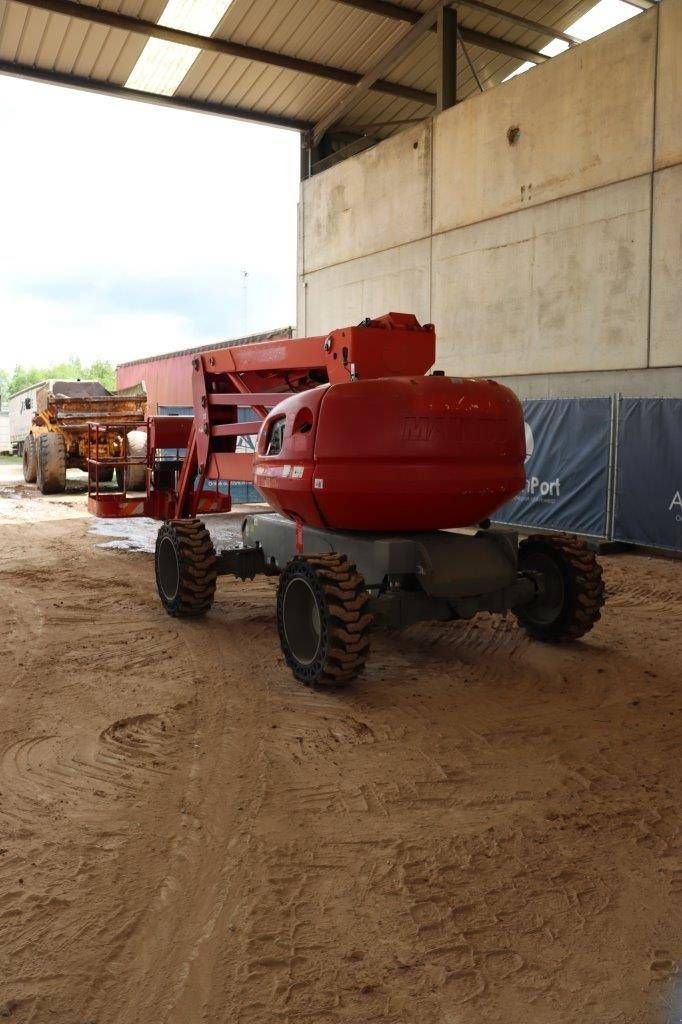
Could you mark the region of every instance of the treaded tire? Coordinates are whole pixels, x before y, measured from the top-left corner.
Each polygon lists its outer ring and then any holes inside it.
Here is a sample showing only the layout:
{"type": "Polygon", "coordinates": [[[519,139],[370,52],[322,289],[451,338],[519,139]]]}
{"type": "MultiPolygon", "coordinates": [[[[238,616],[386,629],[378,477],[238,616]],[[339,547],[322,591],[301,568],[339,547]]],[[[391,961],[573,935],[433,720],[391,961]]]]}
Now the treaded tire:
{"type": "Polygon", "coordinates": [[[197,617],[205,615],[214,602],[217,574],[217,558],[211,537],[203,522],[197,519],[167,521],[162,525],[157,536],[155,556],[155,568],[157,588],[162,603],[168,614],[179,617],[197,617]]]}
{"type": "Polygon", "coordinates": [[[27,435],[23,444],[22,457],[23,476],[26,483],[35,483],[37,478],[37,460],[36,441],[34,435],[27,435]]]}
{"type": "Polygon", "coordinates": [[[374,617],[366,610],[370,597],[363,578],[343,554],[322,555],[296,556],[290,561],[281,575],[277,593],[277,622],[281,648],[287,664],[297,680],[309,686],[338,687],[345,685],[363,670],[369,651],[369,632],[374,617]]]}
{"type": "Polygon", "coordinates": [[[99,483],[109,483],[113,480],[114,474],[114,467],[100,467],[99,474],[99,483]]]}
{"type": "Polygon", "coordinates": [[[54,431],[38,435],[36,447],[37,451],[37,486],[42,494],[60,493],[65,491],[66,483],[66,463],[64,437],[54,431]]]}
{"type": "Polygon", "coordinates": [[[585,542],[569,534],[560,534],[551,536],[534,535],[519,543],[519,572],[545,576],[548,593],[527,604],[513,609],[516,618],[530,636],[542,642],[555,643],[575,641],[591,630],[600,617],[605,598],[605,591],[601,567],[593,552],[588,549],[585,542]]]}

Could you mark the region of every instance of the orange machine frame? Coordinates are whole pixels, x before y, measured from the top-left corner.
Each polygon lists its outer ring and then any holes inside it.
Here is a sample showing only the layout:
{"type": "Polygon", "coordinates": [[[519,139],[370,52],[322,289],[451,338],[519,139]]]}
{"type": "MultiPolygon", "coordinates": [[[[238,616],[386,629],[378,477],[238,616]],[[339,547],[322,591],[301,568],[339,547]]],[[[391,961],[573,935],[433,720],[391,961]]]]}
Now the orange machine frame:
{"type": "MultiPolygon", "coordinates": [[[[412,314],[390,313],[381,318],[363,321],[360,325],[309,338],[280,339],[225,348],[197,355],[192,361],[193,417],[152,417],[148,420],[147,479],[146,495],[136,498],[125,494],[99,491],[99,466],[112,464],[111,460],[89,459],[91,484],[89,498],[90,511],[101,516],[145,515],[160,519],[180,519],[212,511],[229,511],[230,497],[218,491],[222,481],[253,481],[253,454],[236,451],[237,438],[257,434],[267,413],[288,395],[326,384],[351,380],[426,374],[435,361],[435,331],[433,325],[421,326],[412,314]],[[186,450],[173,488],[157,488],[154,481],[157,452],[166,447],[186,450]],[[258,418],[246,422],[238,420],[239,408],[251,408],[258,418]],[[215,483],[215,489],[205,490],[206,482],[215,483]]],[[[96,425],[91,425],[92,445],[96,445],[96,425]]]]}

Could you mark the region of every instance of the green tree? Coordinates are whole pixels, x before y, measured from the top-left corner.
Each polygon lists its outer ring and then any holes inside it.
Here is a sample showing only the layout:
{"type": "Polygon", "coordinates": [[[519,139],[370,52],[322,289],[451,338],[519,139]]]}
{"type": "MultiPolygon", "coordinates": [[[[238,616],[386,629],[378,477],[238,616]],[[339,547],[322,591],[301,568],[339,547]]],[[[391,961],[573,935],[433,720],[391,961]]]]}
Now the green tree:
{"type": "Polygon", "coordinates": [[[96,361],[88,366],[83,364],[79,357],[72,357],[63,362],[41,367],[33,367],[25,368],[18,364],[11,375],[4,371],[0,371],[0,391],[3,395],[3,399],[33,384],[50,379],[75,380],[96,380],[103,384],[110,391],[115,390],[115,370],[111,363],[101,360],[96,361]]]}
{"type": "Polygon", "coordinates": [[[99,380],[110,392],[116,390],[116,381],[115,368],[107,361],[99,360],[92,363],[88,371],[88,375],[89,379],[99,380]]]}

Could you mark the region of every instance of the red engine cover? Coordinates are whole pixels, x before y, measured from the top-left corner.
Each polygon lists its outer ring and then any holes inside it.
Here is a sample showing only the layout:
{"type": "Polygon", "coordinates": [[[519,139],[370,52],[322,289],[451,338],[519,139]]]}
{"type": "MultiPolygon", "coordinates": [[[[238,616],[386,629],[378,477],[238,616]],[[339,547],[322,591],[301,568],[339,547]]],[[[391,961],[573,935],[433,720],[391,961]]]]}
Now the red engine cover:
{"type": "Polygon", "coordinates": [[[341,530],[382,531],[421,531],[474,525],[488,516],[523,487],[525,450],[523,412],[513,392],[492,381],[429,376],[374,379],[323,386],[285,399],[266,418],[259,434],[254,481],[272,507],[309,525],[341,530]]]}

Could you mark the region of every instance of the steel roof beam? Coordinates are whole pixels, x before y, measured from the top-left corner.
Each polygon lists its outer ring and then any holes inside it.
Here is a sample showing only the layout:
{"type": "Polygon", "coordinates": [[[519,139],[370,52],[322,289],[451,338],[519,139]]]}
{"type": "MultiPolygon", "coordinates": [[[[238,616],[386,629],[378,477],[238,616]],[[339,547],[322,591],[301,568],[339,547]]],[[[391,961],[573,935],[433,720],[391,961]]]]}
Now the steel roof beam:
{"type": "Polygon", "coordinates": [[[457,101],[457,47],[458,35],[457,12],[444,5],[439,8],[437,26],[438,52],[438,71],[437,110],[441,112],[455,105],[457,101]]]}
{"type": "MultiPolygon", "coordinates": [[[[481,0],[459,0],[453,7],[468,7],[518,25],[536,33],[545,35],[549,38],[559,38],[572,45],[581,41],[565,32],[486,3],[481,0]]],[[[421,16],[420,12],[385,0],[335,0],[337,2],[390,19],[403,21],[415,24],[421,16]]],[[[485,48],[499,52],[507,52],[497,50],[498,44],[505,42],[497,37],[485,34],[488,42],[485,48]]],[[[471,31],[460,25],[460,30],[466,41],[474,42],[466,38],[466,33],[471,31]]],[[[637,2],[646,3],[650,0],[637,0],[637,2]]],[[[533,59],[527,55],[520,59],[533,59]]],[[[484,34],[478,33],[481,38],[484,34]]]]}
{"type": "Polygon", "coordinates": [[[317,143],[331,126],[339,122],[357,102],[369,92],[377,81],[388,71],[436,24],[439,12],[443,5],[443,0],[436,0],[431,6],[401,37],[360,80],[339,103],[335,104],[331,112],[317,121],[312,132],[312,143],[317,143]]]}
{"type": "Polygon", "coordinates": [[[536,50],[498,37],[493,37],[486,33],[460,26],[460,36],[466,42],[483,49],[499,53],[523,61],[529,61],[537,65],[545,62],[550,58],[536,50]]]}
{"type": "Polygon", "coordinates": [[[44,83],[68,87],[113,96],[119,98],[220,116],[302,132],[306,132],[313,128],[311,123],[298,119],[283,117],[235,107],[131,89],[108,82],[81,77],[8,61],[0,60],[0,74],[26,78],[44,83]]]}
{"type": "MultiPolygon", "coordinates": [[[[260,63],[354,86],[362,80],[362,75],[347,69],[323,64],[276,52],[237,43],[217,37],[200,35],[85,4],[76,3],[71,0],[15,0],[26,6],[101,25],[126,32],[130,32],[253,62],[260,63]]],[[[436,99],[434,94],[379,78],[372,84],[373,90],[425,105],[435,105],[436,99]]]]}
{"type": "MultiPolygon", "coordinates": [[[[411,26],[381,59],[369,70],[346,96],[326,115],[317,121],[310,136],[310,144],[315,145],[332,125],[339,123],[342,119],[373,86],[378,79],[387,72],[424,36],[433,29],[438,29],[439,18],[444,8],[448,8],[448,13],[453,14],[446,0],[436,0],[427,11],[421,14],[401,7],[395,8],[402,12],[400,20],[412,22],[411,26]]],[[[537,63],[547,60],[546,56],[497,38],[496,44],[499,51],[521,59],[532,59],[537,63]]],[[[476,31],[460,28],[460,38],[484,48],[490,37],[476,31]]],[[[385,8],[390,5],[384,0],[362,0],[363,4],[370,2],[385,8]]]]}

